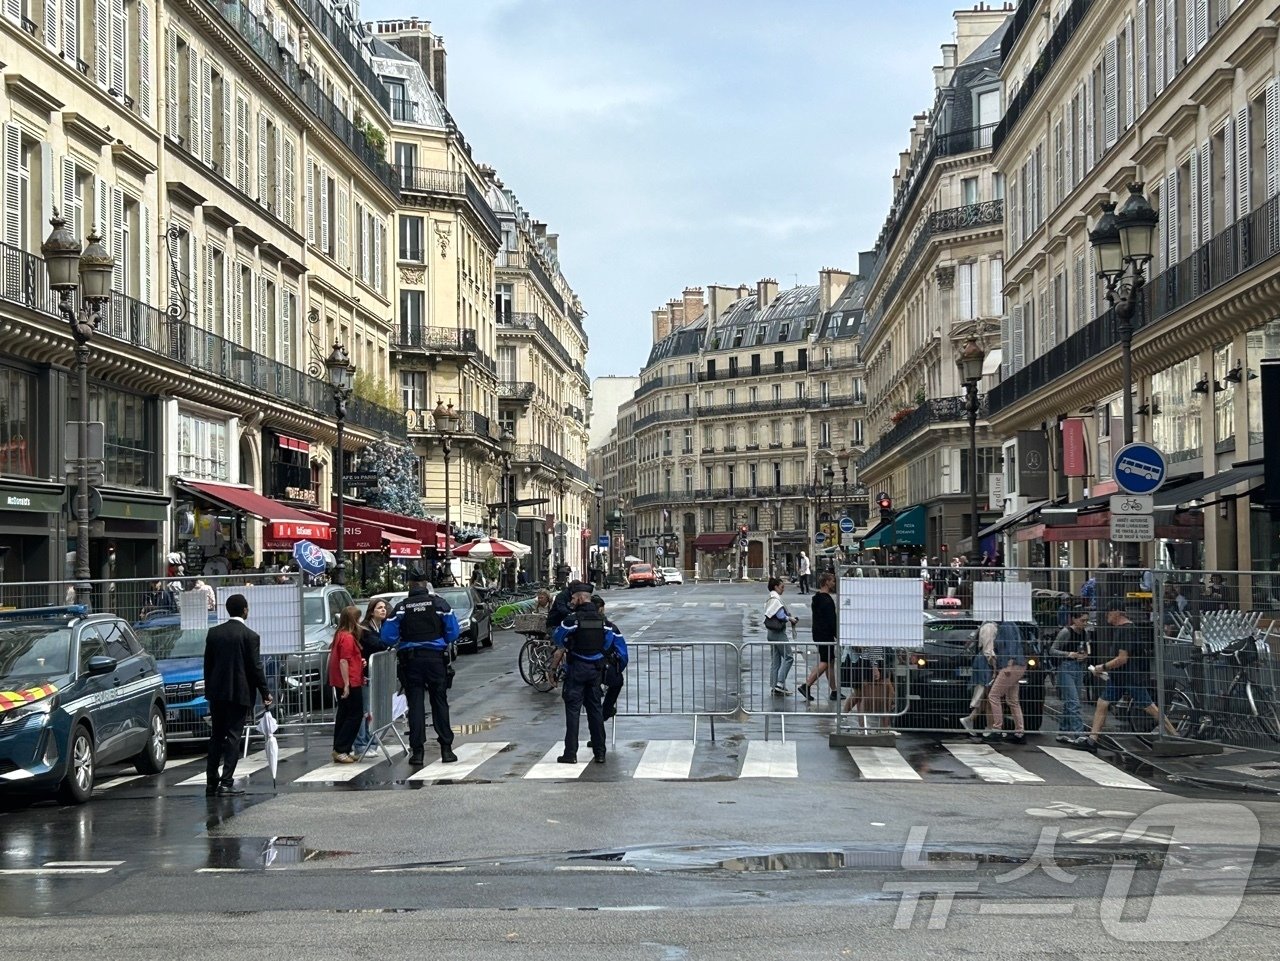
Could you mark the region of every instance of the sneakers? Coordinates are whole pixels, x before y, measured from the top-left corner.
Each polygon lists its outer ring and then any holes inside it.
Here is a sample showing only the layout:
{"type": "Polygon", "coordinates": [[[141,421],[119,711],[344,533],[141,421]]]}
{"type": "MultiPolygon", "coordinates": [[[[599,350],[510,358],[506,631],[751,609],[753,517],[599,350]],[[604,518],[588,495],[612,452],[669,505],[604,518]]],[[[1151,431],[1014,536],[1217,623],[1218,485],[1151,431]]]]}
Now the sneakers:
{"type": "Polygon", "coordinates": [[[1076,748],[1097,754],[1097,741],[1086,735],[1082,735],[1068,739],[1067,743],[1076,748]]]}
{"type": "Polygon", "coordinates": [[[1024,734],[1017,733],[1009,735],[1005,738],[1006,742],[1021,745],[1025,745],[1027,742],[1024,734]]]}
{"type": "Polygon", "coordinates": [[[355,763],[357,759],[353,754],[345,753],[335,753],[331,756],[334,763],[345,764],[355,763]]]}
{"type": "Polygon", "coordinates": [[[788,696],[794,693],[781,684],[778,684],[773,687],[772,692],[774,696],[788,696]]]}
{"type": "Polygon", "coordinates": [[[829,691],[829,700],[833,702],[839,700],[840,696],[840,692],[835,690],[829,691]]]}
{"type": "Polygon", "coordinates": [[[986,742],[1003,742],[1006,738],[1002,730],[997,729],[989,731],[982,735],[982,740],[986,742]]]}
{"type": "Polygon", "coordinates": [[[797,692],[809,702],[813,703],[816,699],[811,693],[808,685],[804,683],[797,686],[797,692]]]}
{"type": "Polygon", "coordinates": [[[971,735],[975,733],[975,722],[972,716],[967,715],[960,718],[959,721],[961,728],[971,735]]]}

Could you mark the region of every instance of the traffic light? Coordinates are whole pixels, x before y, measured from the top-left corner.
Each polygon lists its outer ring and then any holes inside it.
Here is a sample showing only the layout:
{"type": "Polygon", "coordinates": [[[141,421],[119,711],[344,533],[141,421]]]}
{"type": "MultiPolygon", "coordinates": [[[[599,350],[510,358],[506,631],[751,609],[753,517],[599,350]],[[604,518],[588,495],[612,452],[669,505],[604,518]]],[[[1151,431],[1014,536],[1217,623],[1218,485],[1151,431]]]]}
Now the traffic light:
{"type": "Polygon", "coordinates": [[[892,519],[893,513],[892,498],[885,492],[880,492],[877,496],[877,501],[882,521],[887,521],[892,519]]]}

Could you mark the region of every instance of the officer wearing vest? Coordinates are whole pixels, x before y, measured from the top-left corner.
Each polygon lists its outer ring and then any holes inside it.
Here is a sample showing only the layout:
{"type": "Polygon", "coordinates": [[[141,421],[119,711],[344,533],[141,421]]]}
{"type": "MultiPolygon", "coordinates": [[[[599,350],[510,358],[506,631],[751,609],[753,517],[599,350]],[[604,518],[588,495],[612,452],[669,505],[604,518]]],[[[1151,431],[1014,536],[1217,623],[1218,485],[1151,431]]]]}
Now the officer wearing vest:
{"type": "Polygon", "coordinates": [[[456,616],[444,599],[432,593],[426,575],[416,570],[410,573],[410,590],[407,598],[396,605],[391,616],[399,618],[399,638],[396,644],[399,678],[407,698],[411,755],[409,761],[412,766],[422,766],[425,740],[425,701],[429,696],[433,724],[441,749],[442,762],[454,762],[458,759],[451,748],[453,734],[450,723],[447,693],[453,671],[449,663],[450,646],[460,635],[456,616]]]}
{"type": "Polygon", "coordinates": [[[573,611],[555,631],[553,638],[558,649],[552,666],[566,665],[562,693],[566,711],[565,752],[557,758],[558,763],[572,764],[577,762],[580,717],[585,703],[591,742],[596,764],[606,761],[606,741],[601,696],[601,690],[606,652],[613,650],[618,638],[594,603],[588,591],[573,594],[573,611]]]}

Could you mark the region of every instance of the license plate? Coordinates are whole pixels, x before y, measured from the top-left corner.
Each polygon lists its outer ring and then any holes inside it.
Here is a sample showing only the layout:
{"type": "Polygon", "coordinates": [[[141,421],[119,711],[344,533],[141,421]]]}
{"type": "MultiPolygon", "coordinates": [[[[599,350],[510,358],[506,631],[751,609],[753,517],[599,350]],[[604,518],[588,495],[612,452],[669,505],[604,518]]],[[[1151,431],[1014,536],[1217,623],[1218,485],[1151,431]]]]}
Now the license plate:
{"type": "Polygon", "coordinates": [[[959,678],[966,679],[972,676],[972,667],[956,668],[956,676],[959,678]]]}
{"type": "Polygon", "coordinates": [[[168,710],[166,713],[166,722],[175,722],[179,720],[179,712],[175,710],[168,710]]]}

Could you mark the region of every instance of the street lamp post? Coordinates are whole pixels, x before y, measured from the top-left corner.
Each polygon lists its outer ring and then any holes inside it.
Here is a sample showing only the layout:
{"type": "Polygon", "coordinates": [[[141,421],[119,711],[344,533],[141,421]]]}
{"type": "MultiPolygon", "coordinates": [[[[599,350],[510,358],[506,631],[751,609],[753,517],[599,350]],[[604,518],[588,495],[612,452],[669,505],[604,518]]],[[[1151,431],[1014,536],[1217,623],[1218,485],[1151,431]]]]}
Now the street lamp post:
{"type": "MultiPolygon", "coordinates": [[[[603,567],[599,546],[599,538],[603,535],[604,529],[603,508],[604,486],[598,482],[593,489],[596,498],[597,530],[597,538],[596,561],[598,569],[603,567]]],[[[607,588],[607,571],[602,580],[601,589],[607,588]]]]}
{"type": "Polygon", "coordinates": [[[356,367],[350,361],[347,350],[335,340],[334,348],[324,364],[333,394],[336,420],[335,486],[337,495],[336,524],[336,565],[334,582],[339,585],[345,584],[345,514],[344,510],[345,490],[344,437],[347,400],[352,394],[356,367]]]}
{"type": "Polygon", "coordinates": [[[564,508],[564,498],[568,488],[567,474],[562,467],[557,469],[555,487],[558,495],[557,504],[557,516],[556,525],[553,531],[553,535],[555,539],[556,561],[557,568],[564,564],[565,535],[559,532],[566,530],[563,514],[564,508]]]}
{"type": "Polygon", "coordinates": [[[77,490],[75,510],[77,523],[75,575],[75,592],[77,603],[87,607],[91,599],[89,552],[89,489],[88,432],[89,412],[88,369],[90,342],[99,325],[103,309],[111,297],[111,282],[115,261],[106,249],[96,229],[91,231],[84,251],[65,220],[55,211],[50,223],[53,229],[42,247],[50,287],[58,296],[58,310],[69,326],[73,339],[80,417],[78,425],[77,490]],[[77,310],[74,300],[77,289],[81,291],[82,307],[77,310]]]}
{"type": "Polygon", "coordinates": [[[965,389],[965,406],[968,424],[969,452],[969,516],[970,553],[976,555],[978,547],[978,534],[979,530],[976,425],[979,409],[979,387],[986,355],[982,346],[974,339],[969,339],[956,360],[965,389]]]}
{"type": "Polygon", "coordinates": [[[458,425],[458,418],[451,402],[446,406],[440,397],[433,412],[433,422],[440,439],[444,465],[444,490],[446,527],[445,544],[445,563],[448,579],[452,580],[452,534],[450,496],[449,459],[452,447],[452,439],[458,425]]]}
{"type": "Polygon", "coordinates": [[[829,462],[824,469],[822,475],[825,486],[827,508],[826,512],[829,519],[834,515],[834,509],[833,488],[835,475],[835,471],[829,462]]]}
{"type": "Polygon", "coordinates": [[[511,518],[513,477],[511,473],[511,467],[515,445],[515,437],[510,429],[504,429],[500,439],[501,459],[503,471],[504,493],[504,515],[502,527],[503,537],[509,540],[514,540],[514,536],[511,530],[511,518]]]}

